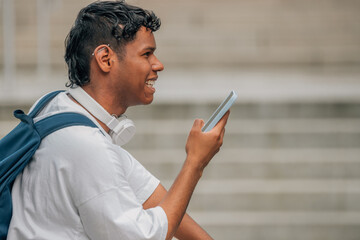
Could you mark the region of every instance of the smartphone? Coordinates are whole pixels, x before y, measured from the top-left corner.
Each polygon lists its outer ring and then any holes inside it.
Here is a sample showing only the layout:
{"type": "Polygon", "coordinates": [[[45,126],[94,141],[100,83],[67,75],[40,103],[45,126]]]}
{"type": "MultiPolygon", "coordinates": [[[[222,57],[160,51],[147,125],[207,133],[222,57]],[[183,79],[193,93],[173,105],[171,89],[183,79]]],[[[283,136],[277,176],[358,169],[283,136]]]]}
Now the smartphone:
{"type": "Polygon", "coordinates": [[[236,91],[231,91],[230,93],[225,99],[219,106],[211,116],[202,128],[202,132],[207,132],[211,130],[231,107],[235,101],[237,97],[237,94],[234,92],[236,91]]]}

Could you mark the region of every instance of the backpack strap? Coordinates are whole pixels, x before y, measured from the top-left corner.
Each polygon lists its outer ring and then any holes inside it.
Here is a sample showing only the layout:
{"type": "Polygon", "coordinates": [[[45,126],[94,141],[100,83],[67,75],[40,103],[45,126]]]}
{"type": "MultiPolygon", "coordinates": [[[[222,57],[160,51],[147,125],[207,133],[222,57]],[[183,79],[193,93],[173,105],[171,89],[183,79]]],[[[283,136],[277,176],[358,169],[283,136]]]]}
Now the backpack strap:
{"type": "Polygon", "coordinates": [[[65,90],[60,90],[49,93],[39,100],[39,101],[30,113],[27,115],[21,110],[14,111],[14,116],[19,119],[23,122],[25,122],[30,125],[34,126],[40,137],[41,140],[48,135],[62,128],[78,125],[82,125],[97,128],[98,126],[87,117],[79,113],[72,112],[68,112],[60,113],[47,117],[35,123],[33,122],[33,118],[57,95],[65,90]]]}
{"type": "Polygon", "coordinates": [[[47,104],[50,101],[58,94],[62,92],[64,92],[64,90],[58,90],[60,91],[56,91],[49,93],[39,100],[39,101],[33,109],[28,115],[29,117],[34,118],[47,104]]]}
{"type": "Polygon", "coordinates": [[[86,116],[79,113],[70,112],[66,112],[64,113],[60,113],[50,116],[39,121],[34,124],[36,129],[39,134],[41,139],[42,139],[48,135],[60,129],[71,126],[79,126],[79,125],[92,127],[97,128],[98,128],[98,126],[86,116]]]}

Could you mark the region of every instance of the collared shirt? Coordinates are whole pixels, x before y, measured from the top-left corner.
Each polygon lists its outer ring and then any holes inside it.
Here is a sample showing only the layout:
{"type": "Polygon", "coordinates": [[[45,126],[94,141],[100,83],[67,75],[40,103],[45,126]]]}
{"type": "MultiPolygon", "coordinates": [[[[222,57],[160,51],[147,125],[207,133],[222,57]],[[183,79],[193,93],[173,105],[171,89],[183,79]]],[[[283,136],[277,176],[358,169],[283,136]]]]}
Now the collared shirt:
{"type": "MultiPolygon", "coordinates": [[[[167,218],[163,209],[159,207],[144,210],[142,205],[151,195],[159,184],[159,180],[152,175],[132,156],[122,148],[112,143],[111,138],[101,127],[97,129],[84,126],[74,126],[59,130],[44,138],[39,148],[31,161],[17,178],[12,188],[13,208],[13,215],[10,225],[8,239],[102,239],[165,239],[167,232],[167,218]]],[[[79,112],[86,115],[98,125],[94,118],[84,109],[69,99],[66,93],[61,93],[48,104],[35,120],[36,121],[53,114],[66,111],[79,112]]]]}

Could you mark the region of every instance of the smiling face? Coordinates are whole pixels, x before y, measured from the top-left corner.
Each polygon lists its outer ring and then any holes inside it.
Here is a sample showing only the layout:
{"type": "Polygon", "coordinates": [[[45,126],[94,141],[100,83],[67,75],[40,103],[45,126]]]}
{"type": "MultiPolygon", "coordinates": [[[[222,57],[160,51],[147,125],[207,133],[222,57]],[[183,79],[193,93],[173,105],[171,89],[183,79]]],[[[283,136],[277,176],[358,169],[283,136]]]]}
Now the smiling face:
{"type": "Polygon", "coordinates": [[[124,55],[112,61],[113,65],[111,72],[111,91],[117,102],[126,108],[130,106],[145,104],[149,104],[153,101],[155,90],[154,85],[157,78],[157,72],[163,70],[164,68],[163,64],[158,60],[154,53],[156,46],[155,40],[152,31],[145,28],[146,27],[141,27],[137,33],[135,39],[124,46],[124,55]]]}

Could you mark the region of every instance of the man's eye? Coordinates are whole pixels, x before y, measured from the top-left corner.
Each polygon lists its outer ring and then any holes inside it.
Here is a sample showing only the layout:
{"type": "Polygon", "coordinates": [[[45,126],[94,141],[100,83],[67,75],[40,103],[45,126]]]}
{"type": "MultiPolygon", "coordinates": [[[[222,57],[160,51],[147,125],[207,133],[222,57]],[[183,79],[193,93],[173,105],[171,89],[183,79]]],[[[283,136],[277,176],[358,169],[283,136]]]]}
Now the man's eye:
{"type": "Polygon", "coordinates": [[[149,57],[151,54],[151,52],[147,52],[143,54],[144,56],[149,57]]]}

